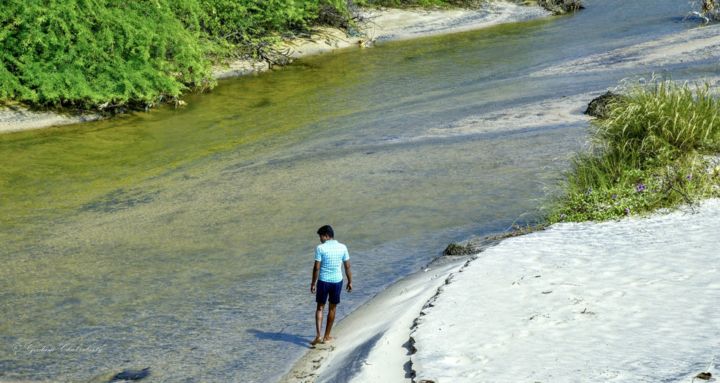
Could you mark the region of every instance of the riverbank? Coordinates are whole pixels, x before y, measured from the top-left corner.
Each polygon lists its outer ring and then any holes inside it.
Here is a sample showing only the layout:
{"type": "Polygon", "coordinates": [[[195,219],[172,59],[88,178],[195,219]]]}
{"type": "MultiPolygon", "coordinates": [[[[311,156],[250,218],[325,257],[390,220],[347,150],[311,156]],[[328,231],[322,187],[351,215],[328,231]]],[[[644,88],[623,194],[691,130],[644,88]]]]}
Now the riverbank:
{"type": "MultiPolygon", "coordinates": [[[[276,50],[286,53],[290,60],[302,57],[326,53],[340,49],[355,47],[362,48],[371,46],[376,42],[404,40],[448,33],[454,33],[484,28],[499,24],[523,21],[548,16],[549,12],[537,6],[529,5],[525,6],[503,1],[487,3],[482,9],[395,9],[387,8],[362,10],[358,13],[360,32],[353,36],[348,35],[345,31],[336,28],[324,27],[317,28],[311,36],[293,39],[280,44],[276,50]]],[[[228,64],[227,67],[216,67],[213,74],[216,79],[235,77],[269,70],[271,66],[266,61],[239,60],[228,64]]]]}
{"type": "Polygon", "coordinates": [[[651,379],[685,381],[704,371],[716,374],[720,367],[716,341],[720,335],[720,320],[713,314],[720,297],[720,284],[715,281],[718,268],[716,229],[720,222],[720,200],[708,200],[696,209],[687,208],[671,213],[599,223],[566,223],[554,225],[545,230],[505,240],[461,266],[453,265],[413,275],[384,291],[337,325],[337,344],[308,352],[281,382],[372,381],[404,382],[553,381],[607,382],[617,378],[622,381],[651,379]]]}
{"type": "Polygon", "coordinates": [[[628,218],[618,222],[557,224],[544,231],[507,240],[483,253],[463,270],[421,316],[412,334],[418,351],[411,357],[418,381],[446,382],[510,381],[599,382],[616,381],[689,381],[702,371],[716,374],[720,366],[717,340],[720,335],[720,320],[714,315],[716,302],[720,301],[720,286],[717,282],[718,264],[716,227],[720,222],[720,200],[709,200],[697,208],[643,218],[628,218]]]}
{"type": "MultiPolygon", "coordinates": [[[[288,40],[278,46],[277,51],[286,53],[290,60],[308,56],[332,52],[339,49],[368,47],[377,42],[400,40],[479,29],[503,23],[523,21],[547,16],[551,13],[538,6],[523,6],[502,1],[490,3],[479,9],[435,9],[431,10],[415,9],[366,9],[359,12],[361,31],[355,36],[350,36],[343,30],[327,27],[316,28],[310,36],[288,40]]],[[[101,119],[102,115],[96,113],[76,114],[66,114],[50,111],[34,111],[20,105],[9,107],[0,106],[0,133],[10,132],[73,124],[101,119]]],[[[271,65],[266,61],[256,60],[239,60],[213,68],[213,78],[223,79],[264,72],[271,69],[271,65]]]]}
{"type": "Polygon", "coordinates": [[[353,312],[353,314],[339,322],[334,329],[336,337],[332,344],[319,345],[305,354],[282,379],[281,382],[346,381],[352,379],[368,382],[397,382],[405,380],[409,371],[408,359],[407,355],[413,347],[408,341],[407,332],[424,304],[438,292],[467,261],[466,257],[451,258],[445,257],[437,260],[423,270],[409,276],[392,285],[353,312]]]}
{"type": "MultiPolygon", "coordinates": [[[[611,70],[576,76],[527,77],[544,68],[677,33],[693,26],[671,21],[669,15],[683,15],[678,2],[649,0],[589,0],[588,12],[467,33],[444,35],[313,57],[273,73],[221,84],[212,93],[189,97],[189,107],[179,112],[168,108],[90,124],[3,135],[5,195],[3,206],[4,269],[5,347],[0,350],[6,372],[1,379],[86,381],[96,374],[150,367],[153,375],[146,381],[271,382],[305,353],[313,328],[305,265],[313,245],[307,222],[332,221],[355,256],[356,290],[345,298],[340,317],[344,317],[394,281],[415,271],[439,254],[447,243],[504,229],[542,204],[572,154],[580,150],[588,132],[586,122],[568,123],[563,115],[574,113],[626,75],[611,70]],[[14,353],[14,346],[28,343],[53,345],[77,341],[88,346],[105,346],[103,353],[14,353]],[[571,108],[562,107],[563,100],[594,91],[571,108]],[[317,195],[328,195],[330,203],[317,203],[317,195]],[[581,29],[584,39],[567,39],[581,29]]],[[[668,72],[680,79],[714,76],[713,67],[694,64],[673,66],[668,72]]]]}
{"type": "MultiPolygon", "coordinates": [[[[720,297],[720,286],[713,281],[719,243],[714,233],[720,218],[720,200],[707,200],[696,211],[687,207],[675,212],[602,223],[562,223],[551,226],[548,230],[509,239],[477,255],[476,259],[448,273],[447,284],[439,286],[430,300],[406,306],[415,314],[401,318],[381,332],[352,330],[362,335],[351,344],[376,344],[355,355],[353,370],[342,364],[323,362],[333,357],[330,351],[313,350],[297,363],[282,382],[333,382],[338,373],[350,371],[343,381],[467,382],[488,381],[536,381],[689,380],[702,371],[717,373],[720,355],[715,355],[720,324],[712,315],[713,305],[720,297]]],[[[715,25],[683,32],[529,73],[529,77],[547,77],[569,72],[576,73],[603,71],[650,71],[679,63],[696,62],[700,64],[718,58],[718,49],[710,49],[720,43],[720,27],[715,25]]],[[[549,126],[586,124],[589,118],[582,113],[588,101],[605,90],[541,100],[483,115],[474,116],[426,132],[425,138],[438,134],[460,136],[549,126]]],[[[359,310],[343,320],[358,323],[375,322],[359,310]]],[[[379,295],[368,304],[392,307],[392,299],[379,295]]],[[[705,78],[712,85],[718,78],[705,78]]]]}

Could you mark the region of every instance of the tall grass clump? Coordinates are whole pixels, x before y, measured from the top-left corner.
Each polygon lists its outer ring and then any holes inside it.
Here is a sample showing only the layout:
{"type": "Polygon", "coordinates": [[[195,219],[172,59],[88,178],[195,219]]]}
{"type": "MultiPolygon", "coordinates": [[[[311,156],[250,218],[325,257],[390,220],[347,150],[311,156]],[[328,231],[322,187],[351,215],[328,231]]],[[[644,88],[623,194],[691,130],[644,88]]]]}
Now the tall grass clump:
{"type": "Polygon", "coordinates": [[[720,195],[720,169],[713,167],[713,160],[720,152],[720,102],[711,93],[708,85],[695,86],[664,81],[649,86],[630,89],[624,97],[619,97],[610,102],[608,118],[593,121],[594,130],[589,151],[578,155],[572,160],[564,195],[560,197],[549,218],[551,222],[566,221],[605,220],[630,214],[650,212],[660,208],[671,208],[684,203],[692,203],[699,199],[720,195]]]}

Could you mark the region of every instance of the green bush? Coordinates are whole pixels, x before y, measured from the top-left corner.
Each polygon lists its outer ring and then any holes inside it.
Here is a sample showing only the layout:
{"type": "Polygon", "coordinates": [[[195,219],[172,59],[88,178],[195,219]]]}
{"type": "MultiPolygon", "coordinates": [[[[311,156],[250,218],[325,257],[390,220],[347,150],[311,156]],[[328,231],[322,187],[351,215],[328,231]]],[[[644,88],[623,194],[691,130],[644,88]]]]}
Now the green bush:
{"type": "Polygon", "coordinates": [[[244,1],[230,0],[199,0],[202,9],[201,22],[202,29],[210,36],[236,43],[243,42],[261,36],[265,36],[277,32],[306,29],[316,16],[319,5],[317,1],[269,0],[248,0],[244,1]]]}
{"type": "Polygon", "coordinates": [[[101,109],[108,106],[128,105],[141,107],[169,97],[177,97],[184,91],[213,85],[210,75],[211,59],[215,56],[225,57],[237,51],[241,55],[254,54],[279,34],[305,30],[329,12],[339,15],[348,14],[344,0],[142,0],[129,1],[109,0],[69,0],[65,1],[7,0],[0,9],[0,17],[4,20],[0,27],[0,102],[17,101],[39,106],[101,109]]]}
{"type": "Polygon", "coordinates": [[[201,29],[214,44],[211,53],[220,59],[233,56],[258,58],[283,35],[291,35],[301,32],[307,32],[314,24],[320,24],[347,27],[350,17],[347,0],[228,0],[198,0],[201,6],[200,21],[201,29]]]}
{"type": "Polygon", "coordinates": [[[193,0],[141,0],[137,1],[91,0],[44,1],[34,0],[7,0],[0,9],[3,22],[0,32],[0,60],[2,67],[0,74],[0,100],[15,100],[43,106],[67,106],[79,108],[95,107],[101,104],[151,103],[163,96],[177,96],[188,87],[203,84],[208,77],[209,67],[202,44],[199,39],[198,9],[193,0]]]}
{"type": "Polygon", "coordinates": [[[353,27],[349,7],[371,3],[397,6],[466,5],[480,0],[186,0],[48,0],[6,0],[0,8],[0,93],[0,102],[20,102],[36,106],[77,109],[103,109],[121,106],[146,107],[164,99],[172,99],[189,90],[213,86],[214,82],[210,77],[211,63],[233,57],[269,58],[268,52],[281,37],[307,31],[313,25],[328,24],[345,28],[353,27]]]}
{"type": "Polygon", "coordinates": [[[615,218],[628,214],[650,212],[659,208],[668,208],[712,196],[719,196],[720,176],[717,170],[710,169],[709,158],[720,153],[720,102],[710,94],[708,86],[677,85],[671,82],[660,82],[649,88],[634,88],[624,97],[616,99],[609,104],[610,113],[607,119],[595,120],[591,151],[576,156],[567,177],[566,189],[550,216],[550,222],[568,221],[601,220],[615,218]]]}

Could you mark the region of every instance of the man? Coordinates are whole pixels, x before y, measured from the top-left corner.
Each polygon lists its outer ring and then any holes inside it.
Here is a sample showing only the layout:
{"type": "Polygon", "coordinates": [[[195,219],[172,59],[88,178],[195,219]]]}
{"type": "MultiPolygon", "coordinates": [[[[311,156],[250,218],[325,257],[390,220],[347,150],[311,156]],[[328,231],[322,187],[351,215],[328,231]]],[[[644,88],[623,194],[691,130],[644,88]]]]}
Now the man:
{"type": "Polygon", "coordinates": [[[310,344],[314,346],[319,343],[326,343],[332,341],[331,332],[335,317],[336,307],[340,301],[343,279],[341,264],[344,266],[347,283],[347,292],[352,291],[352,276],[347,247],[343,244],[334,239],[334,232],[331,226],[326,225],[318,229],[317,233],[320,238],[321,244],[316,247],[311,286],[311,293],[316,294],[316,301],[317,305],[315,314],[316,332],[316,337],[310,344]],[[330,303],[324,337],[321,338],[321,331],[324,307],[329,297],[330,303]]]}

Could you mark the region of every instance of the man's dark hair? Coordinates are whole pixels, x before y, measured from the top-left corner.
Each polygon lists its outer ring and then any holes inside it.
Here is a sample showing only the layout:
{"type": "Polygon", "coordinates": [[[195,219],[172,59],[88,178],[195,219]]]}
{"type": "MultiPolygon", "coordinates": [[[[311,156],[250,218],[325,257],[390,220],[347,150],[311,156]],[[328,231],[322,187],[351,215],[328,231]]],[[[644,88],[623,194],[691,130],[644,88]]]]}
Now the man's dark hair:
{"type": "Polygon", "coordinates": [[[331,226],[329,225],[325,225],[321,227],[320,227],[317,232],[318,235],[326,235],[332,238],[334,238],[334,232],[331,226]]]}

